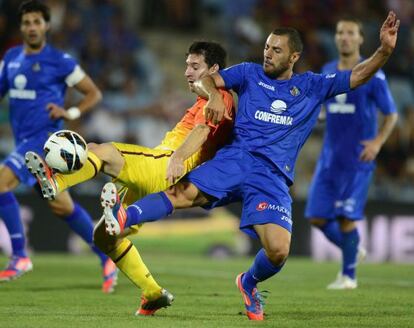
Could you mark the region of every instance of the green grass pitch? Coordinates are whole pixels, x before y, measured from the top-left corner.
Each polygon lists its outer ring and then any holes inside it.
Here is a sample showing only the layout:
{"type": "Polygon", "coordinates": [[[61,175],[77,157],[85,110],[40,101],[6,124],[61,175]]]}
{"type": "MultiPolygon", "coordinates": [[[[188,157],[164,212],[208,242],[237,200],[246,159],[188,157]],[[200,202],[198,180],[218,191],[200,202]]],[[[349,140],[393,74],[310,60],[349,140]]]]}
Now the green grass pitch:
{"type": "MultiPolygon", "coordinates": [[[[261,285],[259,289],[271,291],[266,300],[265,322],[250,322],[244,314],[241,297],[234,283],[235,275],[249,267],[252,259],[240,258],[217,260],[193,254],[179,254],[151,253],[146,251],[143,255],[153,274],[161,284],[176,296],[172,307],[160,310],[154,317],[138,317],[132,316],[139,302],[139,292],[121,273],[116,292],[110,296],[100,293],[100,271],[96,258],[91,255],[76,256],[55,254],[34,256],[34,271],[13,282],[0,284],[0,327],[155,327],[249,327],[253,326],[270,327],[414,327],[414,267],[410,265],[384,264],[364,264],[359,268],[360,288],[352,291],[326,291],[325,286],[335,277],[338,267],[336,263],[316,263],[306,259],[290,258],[282,272],[261,285]]],[[[0,257],[1,266],[6,262],[6,257],[0,257]]]]}

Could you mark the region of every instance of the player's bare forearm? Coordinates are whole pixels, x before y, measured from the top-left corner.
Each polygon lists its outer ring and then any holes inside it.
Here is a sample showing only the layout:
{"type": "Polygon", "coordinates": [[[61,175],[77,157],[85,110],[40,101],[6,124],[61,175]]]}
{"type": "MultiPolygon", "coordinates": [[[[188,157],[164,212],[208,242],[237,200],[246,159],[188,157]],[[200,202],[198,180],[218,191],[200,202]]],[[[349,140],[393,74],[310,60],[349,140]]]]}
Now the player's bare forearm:
{"type": "Polygon", "coordinates": [[[380,39],[381,43],[380,47],[376,50],[372,56],[355,66],[352,70],[350,81],[350,87],[355,88],[367,82],[387,61],[391,55],[396,45],[397,38],[400,21],[396,17],[395,12],[390,12],[383,24],[380,31],[380,39]]]}
{"type": "Polygon", "coordinates": [[[184,161],[187,159],[197,151],[198,151],[207,139],[208,135],[210,132],[210,127],[204,124],[200,124],[195,127],[190,133],[179,148],[174,152],[170,159],[167,167],[166,178],[171,185],[177,182],[179,178],[181,178],[185,172],[185,166],[184,161]]]}
{"type": "Polygon", "coordinates": [[[394,113],[384,116],[384,120],[382,125],[378,132],[377,139],[382,143],[380,144],[384,144],[390,135],[396,124],[398,119],[398,115],[397,113],[394,113]]]}
{"type": "Polygon", "coordinates": [[[192,155],[199,150],[206,140],[210,132],[210,127],[205,124],[200,124],[193,128],[193,129],[180,146],[174,153],[172,156],[179,158],[184,161],[192,155]]]}
{"type": "Polygon", "coordinates": [[[76,105],[82,113],[87,112],[102,100],[102,93],[89,76],[85,76],[85,78],[77,84],[75,86],[76,89],[84,95],[83,99],[76,105]]]}

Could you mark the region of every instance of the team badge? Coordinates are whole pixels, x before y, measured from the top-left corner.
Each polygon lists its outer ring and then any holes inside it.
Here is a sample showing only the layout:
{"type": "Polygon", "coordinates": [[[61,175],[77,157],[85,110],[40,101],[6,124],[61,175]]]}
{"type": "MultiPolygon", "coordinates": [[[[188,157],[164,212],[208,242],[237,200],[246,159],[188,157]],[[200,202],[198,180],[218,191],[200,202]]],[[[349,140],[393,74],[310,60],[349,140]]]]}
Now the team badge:
{"type": "Polygon", "coordinates": [[[34,65],[33,63],[32,70],[35,72],[39,72],[41,69],[40,65],[37,61],[34,65]]]}
{"type": "Polygon", "coordinates": [[[290,91],[290,94],[293,96],[298,96],[300,94],[300,90],[295,86],[294,85],[290,91]]]}

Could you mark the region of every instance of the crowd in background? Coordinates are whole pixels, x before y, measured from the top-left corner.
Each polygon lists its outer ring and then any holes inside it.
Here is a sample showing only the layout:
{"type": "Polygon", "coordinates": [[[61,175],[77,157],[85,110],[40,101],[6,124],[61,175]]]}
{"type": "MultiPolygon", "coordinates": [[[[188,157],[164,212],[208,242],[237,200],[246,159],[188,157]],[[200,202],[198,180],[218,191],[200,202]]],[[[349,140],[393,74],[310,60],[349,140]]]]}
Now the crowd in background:
{"type": "MultiPolygon", "coordinates": [[[[51,30],[49,36],[50,43],[74,56],[102,90],[104,97],[102,103],[93,111],[69,127],[79,131],[89,141],[100,142],[113,140],[141,144],[152,147],[158,144],[165,132],[174,125],[194,100],[194,96],[186,90],[186,82],[183,75],[186,48],[195,39],[219,40],[228,50],[229,64],[246,60],[262,62],[264,41],[270,31],[277,26],[292,26],[300,31],[305,44],[303,56],[296,68],[299,73],[308,70],[319,71],[323,64],[337,56],[334,40],[335,22],[344,15],[353,16],[363,21],[365,41],[362,50],[362,54],[369,54],[379,45],[378,34],[379,28],[388,10],[393,9],[401,20],[398,45],[391,59],[384,68],[400,114],[399,124],[379,155],[375,180],[371,190],[371,197],[376,198],[409,201],[414,198],[414,90],[414,26],[410,23],[414,18],[414,0],[231,0],[48,0],[52,13],[51,30]]],[[[306,197],[307,189],[321,145],[324,123],[319,123],[298,160],[297,177],[294,191],[297,197],[306,197]]],[[[21,0],[0,0],[0,56],[10,47],[20,43],[17,9],[21,0]]],[[[13,149],[13,141],[7,121],[7,99],[1,103],[0,118],[0,156],[3,157],[13,149]]],[[[96,192],[102,183],[96,182],[96,188],[91,184],[79,187],[78,191],[96,192]]],[[[76,104],[77,93],[69,93],[68,104],[76,104]]]]}

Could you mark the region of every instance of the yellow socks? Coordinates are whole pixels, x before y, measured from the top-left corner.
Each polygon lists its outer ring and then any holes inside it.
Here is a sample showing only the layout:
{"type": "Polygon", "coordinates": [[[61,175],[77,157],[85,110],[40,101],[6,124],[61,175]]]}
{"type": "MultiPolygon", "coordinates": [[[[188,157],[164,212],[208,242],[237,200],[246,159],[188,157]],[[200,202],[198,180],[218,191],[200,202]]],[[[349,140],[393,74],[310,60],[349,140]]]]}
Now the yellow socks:
{"type": "Polygon", "coordinates": [[[144,296],[149,300],[153,300],[160,296],[161,288],[152,276],[142,259],[137,249],[132,242],[125,238],[117,247],[108,254],[118,267],[138,288],[142,289],[144,296]]]}
{"type": "Polygon", "coordinates": [[[88,150],[88,158],[82,168],[74,173],[70,174],[55,174],[54,177],[57,183],[58,187],[58,191],[61,192],[65,190],[70,187],[91,179],[95,177],[100,170],[102,166],[102,162],[95,154],[88,150]]]}

